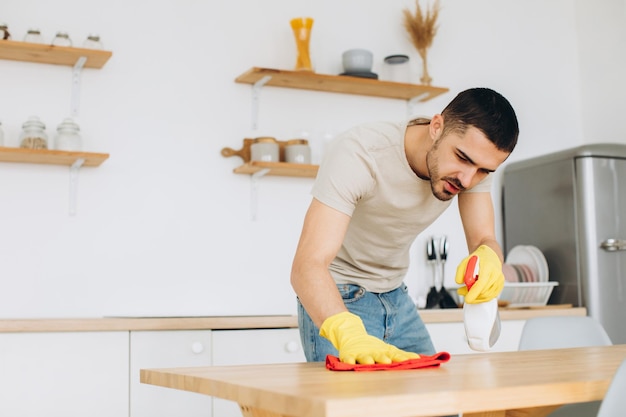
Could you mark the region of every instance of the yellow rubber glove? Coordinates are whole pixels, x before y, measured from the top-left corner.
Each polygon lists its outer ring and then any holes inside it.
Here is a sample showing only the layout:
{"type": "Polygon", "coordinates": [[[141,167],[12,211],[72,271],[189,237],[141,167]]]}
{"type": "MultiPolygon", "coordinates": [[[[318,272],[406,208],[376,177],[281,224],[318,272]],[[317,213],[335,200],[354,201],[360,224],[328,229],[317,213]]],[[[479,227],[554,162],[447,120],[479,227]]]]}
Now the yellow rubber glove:
{"type": "Polygon", "coordinates": [[[356,315],[349,312],[342,312],[329,317],[324,321],[320,329],[320,335],[328,339],[339,352],[339,358],[342,362],[350,364],[372,364],[376,363],[385,364],[389,364],[393,362],[401,362],[405,360],[419,358],[418,354],[401,350],[394,346],[386,343],[376,337],[368,335],[362,320],[356,315]]]}
{"type": "Polygon", "coordinates": [[[456,271],[455,282],[462,286],[457,290],[458,294],[465,297],[465,302],[469,304],[487,302],[497,297],[503,289],[505,279],[502,270],[502,264],[496,253],[490,247],[482,245],[460,263],[456,271]],[[479,260],[479,278],[468,292],[465,285],[464,278],[468,261],[473,256],[478,256],[479,260]]]}

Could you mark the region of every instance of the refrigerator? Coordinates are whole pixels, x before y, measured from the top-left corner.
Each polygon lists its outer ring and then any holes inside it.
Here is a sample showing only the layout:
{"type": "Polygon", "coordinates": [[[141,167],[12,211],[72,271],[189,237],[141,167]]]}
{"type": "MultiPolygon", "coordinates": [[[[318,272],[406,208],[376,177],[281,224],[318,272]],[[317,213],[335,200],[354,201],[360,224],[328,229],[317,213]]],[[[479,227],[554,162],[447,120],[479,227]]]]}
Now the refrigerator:
{"type": "Polygon", "coordinates": [[[603,325],[614,344],[626,344],[626,144],[603,143],[585,145],[521,161],[509,163],[504,167],[502,196],[504,247],[505,254],[517,245],[534,245],[542,251],[548,263],[550,281],[556,281],[560,284],[555,287],[548,304],[569,304],[586,307],[588,315],[596,319],[603,325]]]}

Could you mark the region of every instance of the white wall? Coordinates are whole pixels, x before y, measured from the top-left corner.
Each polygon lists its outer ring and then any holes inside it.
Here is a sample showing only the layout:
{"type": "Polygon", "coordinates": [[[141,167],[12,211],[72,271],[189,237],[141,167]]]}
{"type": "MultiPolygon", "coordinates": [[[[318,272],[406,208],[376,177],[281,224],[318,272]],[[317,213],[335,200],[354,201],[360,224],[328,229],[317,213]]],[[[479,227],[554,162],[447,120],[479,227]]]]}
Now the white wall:
{"type": "MultiPolygon", "coordinates": [[[[404,119],[407,107],[403,101],[275,88],[262,89],[259,130],[251,130],[250,106],[251,86],[234,82],[235,77],[254,66],[292,69],[296,58],[289,19],[306,14],[315,18],[311,47],[317,73],[341,73],[340,54],[353,46],[371,49],[375,55],[375,71],[380,73],[383,56],[399,52],[411,55],[414,82],[418,83],[420,62],[402,27],[402,8],[416,6],[409,0],[228,1],[172,0],[151,1],[35,0],[2,0],[1,14],[17,40],[32,26],[39,27],[49,41],[56,30],[66,30],[78,45],[89,32],[98,32],[113,56],[103,69],[82,71],[80,119],[86,150],[112,155],[99,169],[83,168],[80,172],[77,216],[68,216],[68,168],[19,164],[0,164],[0,260],[0,317],[70,317],[112,315],[185,315],[294,314],[296,300],[289,284],[289,270],[313,179],[266,177],[259,182],[257,220],[252,222],[250,177],[231,174],[241,159],[221,157],[221,147],[241,148],[243,138],[269,134],[283,140],[308,132],[314,141],[364,121],[404,119]]],[[[586,119],[599,104],[611,108],[622,104],[623,93],[600,94],[594,87],[601,64],[586,62],[594,50],[587,39],[592,31],[596,43],[604,37],[577,8],[588,8],[572,0],[543,1],[443,0],[439,31],[430,54],[430,70],[434,85],[449,87],[451,92],[418,106],[416,113],[430,115],[439,112],[458,91],[475,86],[490,86],[508,97],[517,111],[522,132],[512,161],[596,140],[611,139],[607,134],[590,137],[594,121],[586,119]]],[[[5,128],[7,146],[16,146],[21,123],[32,113],[46,121],[49,135],[69,112],[71,68],[0,60],[0,118],[5,128]]],[[[445,282],[452,286],[455,265],[467,252],[457,213],[450,210],[416,241],[413,263],[407,279],[414,295],[430,286],[430,271],[425,264],[425,239],[431,234],[448,234],[452,244],[445,282]]],[[[602,27],[622,30],[624,1],[593,2],[603,15],[602,27]]],[[[604,58],[617,60],[615,68],[624,68],[623,42],[611,41],[604,58]]],[[[624,141],[624,126],[608,125],[616,141],[624,141]]],[[[624,81],[616,77],[602,87],[624,89],[624,81]]],[[[499,190],[494,196],[498,210],[499,190]]]]}

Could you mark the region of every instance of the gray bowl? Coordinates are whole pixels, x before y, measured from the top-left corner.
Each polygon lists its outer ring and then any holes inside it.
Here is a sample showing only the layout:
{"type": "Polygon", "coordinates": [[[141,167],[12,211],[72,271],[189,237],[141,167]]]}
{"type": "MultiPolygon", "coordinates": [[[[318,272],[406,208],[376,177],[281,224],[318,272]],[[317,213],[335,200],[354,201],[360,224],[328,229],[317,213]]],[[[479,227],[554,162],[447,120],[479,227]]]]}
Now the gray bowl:
{"type": "Polygon", "coordinates": [[[345,51],[342,55],[342,60],[344,71],[347,73],[357,73],[370,72],[372,68],[373,62],[373,54],[371,51],[363,49],[352,49],[345,51]]]}

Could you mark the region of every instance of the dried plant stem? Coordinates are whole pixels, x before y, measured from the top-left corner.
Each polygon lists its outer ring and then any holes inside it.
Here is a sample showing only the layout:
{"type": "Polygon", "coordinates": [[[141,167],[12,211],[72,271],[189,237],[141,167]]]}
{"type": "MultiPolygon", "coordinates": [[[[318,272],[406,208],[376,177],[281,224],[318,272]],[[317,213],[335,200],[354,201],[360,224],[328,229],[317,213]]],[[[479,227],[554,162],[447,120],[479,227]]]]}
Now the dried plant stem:
{"type": "Polygon", "coordinates": [[[410,39],[423,61],[423,74],[420,80],[423,84],[430,85],[433,79],[428,75],[427,65],[427,53],[432,43],[438,28],[437,23],[440,7],[439,0],[435,0],[434,5],[423,14],[418,0],[416,0],[416,10],[414,14],[407,9],[403,10],[404,16],[404,25],[410,37],[410,39]]]}

